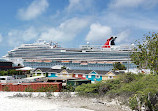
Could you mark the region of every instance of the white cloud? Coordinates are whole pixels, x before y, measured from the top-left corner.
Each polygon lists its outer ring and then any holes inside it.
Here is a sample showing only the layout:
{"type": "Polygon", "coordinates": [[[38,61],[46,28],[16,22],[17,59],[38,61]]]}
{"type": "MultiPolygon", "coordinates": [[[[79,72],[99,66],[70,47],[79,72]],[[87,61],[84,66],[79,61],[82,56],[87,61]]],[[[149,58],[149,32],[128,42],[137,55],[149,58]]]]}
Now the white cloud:
{"type": "Polygon", "coordinates": [[[112,31],[112,29],[110,27],[106,26],[104,26],[98,23],[95,23],[90,26],[90,30],[88,34],[87,35],[85,40],[88,41],[104,40],[105,40],[105,36],[107,38],[111,35],[112,31]]]}
{"type": "Polygon", "coordinates": [[[149,9],[147,8],[151,8],[155,6],[156,6],[156,5],[158,2],[157,0],[114,0],[110,3],[109,7],[114,9],[123,8],[133,8],[141,6],[144,8],[149,9]]]}
{"type": "Polygon", "coordinates": [[[150,31],[154,31],[158,30],[157,24],[158,26],[157,18],[155,17],[153,17],[152,20],[150,16],[144,16],[139,13],[130,13],[130,16],[126,15],[125,17],[123,14],[119,14],[115,12],[108,12],[104,14],[101,15],[103,16],[99,16],[100,19],[99,20],[101,23],[106,22],[108,26],[112,27],[114,29],[119,31],[122,30],[130,29],[132,32],[132,30],[136,30],[138,31],[143,30],[148,32],[150,31]]]}
{"type": "Polygon", "coordinates": [[[136,27],[142,29],[147,30],[148,31],[153,30],[157,31],[158,29],[157,25],[158,25],[157,19],[151,19],[153,20],[146,18],[148,17],[144,18],[146,17],[140,19],[134,20],[132,22],[132,19],[130,23],[131,27],[132,25],[136,27]],[[134,24],[132,24],[132,23],[133,23],[134,24]]]}
{"type": "Polygon", "coordinates": [[[21,43],[26,42],[31,40],[36,39],[38,38],[38,34],[34,27],[30,27],[24,30],[10,30],[12,31],[8,32],[8,36],[9,40],[8,41],[10,46],[16,46],[20,44],[21,43]]]}
{"type": "Polygon", "coordinates": [[[24,41],[29,41],[38,37],[38,33],[36,31],[34,27],[30,27],[21,33],[21,37],[22,37],[24,41]]]}
{"type": "Polygon", "coordinates": [[[35,0],[26,8],[22,8],[18,10],[18,15],[20,19],[25,20],[30,20],[35,18],[40,15],[44,12],[45,12],[45,11],[49,5],[47,1],[48,0],[35,0]]]}
{"type": "Polygon", "coordinates": [[[72,12],[85,11],[85,10],[90,8],[92,4],[93,0],[69,0],[69,4],[67,8],[65,9],[69,12],[72,12]]]}
{"type": "Polygon", "coordinates": [[[116,41],[119,43],[128,42],[129,42],[129,38],[130,32],[129,30],[124,30],[126,31],[123,31],[119,33],[116,35],[117,39],[116,41]]]}
{"type": "Polygon", "coordinates": [[[81,10],[81,8],[80,1],[82,0],[69,0],[69,6],[67,8],[68,11],[70,11],[74,9],[76,10],[77,9],[81,10]]]}
{"type": "Polygon", "coordinates": [[[56,27],[35,27],[31,26],[26,29],[20,30],[15,29],[8,32],[7,36],[8,38],[8,42],[10,46],[16,46],[29,41],[40,39],[46,40],[50,40],[60,42],[69,42],[75,38],[81,31],[87,27],[89,20],[90,19],[84,19],[74,18],[65,21],[58,26],[56,27]]]}
{"type": "Polygon", "coordinates": [[[129,38],[130,34],[130,30],[127,29],[127,30],[122,31],[115,35],[113,35],[111,27],[100,25],[102,24],[96,23],[94,24],[93,24],[90,26],[90,30],[88,34],[87,35],[85,40],[87,41],[91,41],[93,42],[98,41],[96,42],[103,41],[104,41],[111,36],[117,37],[116,42],[117,43],[122,43],[120,44],[125,43],[126,43],[130,41],[129,38]]]}
{"type": "Polygon", "coordinates": [[[142,2],[146,0],[113,0],[115,1],[111,3],[110,6],[114,8],[125,7],[136,7],[142,3],[142,2]]]}
{"type": "Polygon", "coordinates": [[[0,33],[0,41],[1,43],[3,38],[1,34],[0,33]]]}
{"type": "Polygon", "coordinates": [[[62,37],[65,37],[63,32],[60,31],[54,28],[48,28],[47,30],[41,33],[40,38],[40,39],[47,40],[59,41],[62,40],[62,37]]]}
{"type": "Polygon", "coordinates": [[[60,41],[70,41],[74,39],[78,33],[82,31],[88,24],[88,19],[86,20],[87,19],[72,18],[74,19],[70,19],[62,23],[57,27],[55,28],[56,27],[49,28],[45,31],[41,33],[40,38],[41,39],[47,40],[60,41]]]}
{"type": "Polygon", "coordinates": [[[10,39],[6,42],[9,42],[7,44],[11,47],[15,47],[21,45],[23,42],[19,40],[18,41],[15,37],[11,39],[10,39]]]}

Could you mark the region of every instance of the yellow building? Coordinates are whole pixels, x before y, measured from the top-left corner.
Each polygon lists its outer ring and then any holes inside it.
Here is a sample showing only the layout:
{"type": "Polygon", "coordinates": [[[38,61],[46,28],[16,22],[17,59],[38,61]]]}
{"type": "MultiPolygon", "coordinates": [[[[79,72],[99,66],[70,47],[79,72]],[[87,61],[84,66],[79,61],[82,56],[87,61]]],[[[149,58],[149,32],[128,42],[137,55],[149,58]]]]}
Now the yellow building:
{"type": "Polygon", "coordinates": [[[46,76],[46,72],[51,68],[37,68],[33,71],[32,71],[31,75],[32,73],[32,76],[46,76]]]}
{"type": "Polygon", "coordinates": [[[60,73],[56,74],[60,77],[60,76],[65,77],[73,77],[73,71],[71,70],[67,70],[63,69],[60,73]]]}
{"type": "Polygon", "coordinates": [[[119,72],[110,71],[104,75],[102,75],[102,80],[107,80],[119,78],[118,77],[119,72]]]}

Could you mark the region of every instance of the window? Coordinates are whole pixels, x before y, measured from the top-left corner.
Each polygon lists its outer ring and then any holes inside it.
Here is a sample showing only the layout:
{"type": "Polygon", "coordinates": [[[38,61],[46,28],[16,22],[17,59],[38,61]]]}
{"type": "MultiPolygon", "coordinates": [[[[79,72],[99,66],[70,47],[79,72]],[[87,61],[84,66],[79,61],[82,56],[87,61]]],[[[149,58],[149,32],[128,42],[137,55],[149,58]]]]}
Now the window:
{"type": "Polygon", "coordinates": [[[88,75],[88,78],[91,78],[91,75],[88,75]]]}
{"type": "Polygon", "coordinates": [[[0,80],[5,80],[5,78],[0,78],[0,80]]]}
{"type": "Polygon", "coordinates": [[[100,75],[96,75],[96,78],[100,78],[100,75]]]}
{"type": "Polygon", "coordinates": [[[113,79],[113,76],[108,76],[109,79],[113,79]]]}

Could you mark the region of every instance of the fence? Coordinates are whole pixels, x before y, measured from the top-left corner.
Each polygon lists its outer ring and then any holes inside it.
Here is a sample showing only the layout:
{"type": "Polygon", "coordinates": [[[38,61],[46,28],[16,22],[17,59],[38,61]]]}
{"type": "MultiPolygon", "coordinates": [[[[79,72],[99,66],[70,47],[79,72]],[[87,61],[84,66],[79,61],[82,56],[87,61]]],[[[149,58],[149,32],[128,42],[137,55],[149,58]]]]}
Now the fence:
{"type": "Polygon", "coordinates": [[[23,92],[27,90],[27,91],[34,92],[38,91],[39,93],[40,91],[43,92],[45,91],[40,89],[42,88],[46,88],[45,89],[49,87],[49,88],[53,88],[48,90],[50,90],[54,92],[60,92],[62,88],[62,83],[58,82],[60,83],[56,82],[58,83],[19,83],[21,84],[17,83],[0,83],[0,91],[14,91],[23,92]]]}

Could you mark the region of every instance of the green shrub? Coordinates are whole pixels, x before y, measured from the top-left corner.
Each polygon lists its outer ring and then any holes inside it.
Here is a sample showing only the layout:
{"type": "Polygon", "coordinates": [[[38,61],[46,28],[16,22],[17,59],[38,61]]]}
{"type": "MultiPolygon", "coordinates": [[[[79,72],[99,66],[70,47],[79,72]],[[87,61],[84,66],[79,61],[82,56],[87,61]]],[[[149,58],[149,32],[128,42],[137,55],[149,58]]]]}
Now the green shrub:
{"type": "Polygon", "coordinates": [[[77,86],[67,85],[66,84],[66,88],[61,91],[66,92],[74,92],[76,87],[77,86]]]}
{"type": "Polygon", "coordinates": [[[37,92],[52,92],[56,91],[57,87],[52,85],[48,85],[44,87],[43,86],[35,90],[37,92]]]}
{"type": "Polygon", "coordinates": [[[46,85],[48,86],[44,87],[43,86],[38,88],[37,90],[36,88],[36,90],[30,87],[26,87],[25,90],[25,92],[52,92],[56,91],[57,87],[52,85],[46,85]]]}
{"type": "Polygon", "coordinates": [[[10,90],[8,86],[4,86],[3,89],[3,91],[10,91],[10,90]]]}
{"type": "Polygon", "coordinates": [[[113,69],[116,70],[126,70],[127,69],[124,64],[122,64],[119,62],[115,62],[113,65],[113,69]]]}
{"type": "Polygon", "coordinates": [[[139,92],[139,94],[135,94],[135,95],[129,98],[129,105],[132,110],[136,110],[140,111],[142,106],[143,107],[147,110],[150,111],[158,111],[158,102],[157,97],[158,99],[158,94],[150,93],[148,91],[148,94],[144,94],[143,92],[139,92]]]}
{"type": "Polygon", "coordinates": [[[138,110],[138,106],[137,95],[133,95],[135,96],[129,98],[129,105],[132,110],[138,110]]]}
{"type": "Polygon", "coordinates": [[[129,83],[135,80],[138,80],[144,76],[144,75],[140,73],[140,74],[137,75],[132,73],[124,73],[126,74],[121,74],[119,78],[121,82],[125,83],[129,83]]]}
{"type": "Polygon", "coordinates": [[[29,86],[30,87],[26,87],[25,89],[25,92],[34,92],[34,89],[29,86]]]}
{"type": "Polygon", "coordinates": [[[75,91],[78,92],[79,95],[84,96],[101,96],[106,94],[107,95],[112,97],[119,96],[125,97],[128,98],[129,96],[129,106],[134,110],[141,110],[139,109],[143,106],[147,109],[151,111],[158,111],[158,75],[154,75],[150,74],[151,75],[137,74],[128,73],[126,74],[122,74],[119,79],[104,81],[98,82],[94,84],[83,84],[77,87],[76,87],[75,91]]]}
{"type": "Polygon", "coordinates": [[[93,84],[83,84],[77,87],[76,87],[75,91],[78,92],[79,95],[94,96],[101,96],[105,95],[108,91],[112,89],[116,89],[118,86],[120,82],[120,81],[116,79],[117,80],[111,80],[98,82],[93,84]]]}
{"type": "Polygon", "coordinates": [[[120,78],[120,82],[121,81],[117,88],[109,91],[108,93],[115,93],[120,95],[123,94],[128,94],[126,95],[131,96],[133,94],[137,94],[137,92],[141,91],[145,93],[146,95],[149,92],[154,92],[158,91],[158,83],[157,79],[158,81],[158,76],[148,75],[143,75],[141,74],[137,75],[125,74],[123,77],[125,78],[120,78]]]}

